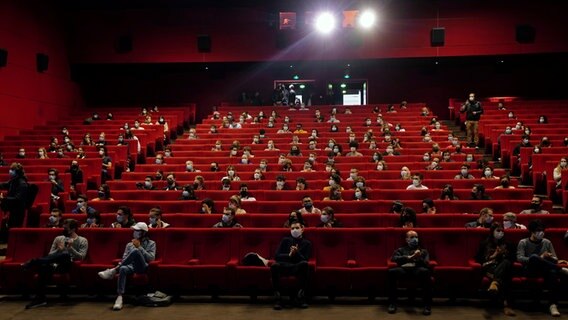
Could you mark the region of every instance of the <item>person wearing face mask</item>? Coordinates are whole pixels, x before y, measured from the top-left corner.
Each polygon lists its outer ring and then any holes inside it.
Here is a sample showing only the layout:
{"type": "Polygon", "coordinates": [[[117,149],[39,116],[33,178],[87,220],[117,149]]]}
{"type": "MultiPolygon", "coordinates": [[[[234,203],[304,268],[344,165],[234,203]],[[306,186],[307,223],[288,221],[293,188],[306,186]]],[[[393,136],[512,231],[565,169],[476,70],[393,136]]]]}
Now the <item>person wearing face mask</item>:
{"type": "Polygon", "coordinates": [[[432,289],[432,279],[431,281],[432,272],[430,268],[429,255],[428,251],[421,246],[417,232],[411,230],[406,233],[406,244],[394,251],[390,260],[398,265],[388,270],[388,286],[389,298],[388,313],[393,314],[397,312],[397,285],[398,281],[403,279],[416,281],[422,287],[424,308],[422,313],[425,315],[431,315],[432,289]]]}
{"type": "Polygon", "coordinates": [[[340,188],[342,187],[339,185],[332,185],[334,186],[330,186],[328,196],[323,199],[323,201],[343,201],[340,188]]]}
{"type": "Polygon", "coordinates": [[[540,115],[538,118],[538,119],[537,123],[540,124],[546,124],[548,123],[548,119],[546,115],[540,115]]]}
{"type": "Polygon", "coordinates": [[[48,221],[45,226],[47,228],[62,228],[63,226],[63,222],[61,209],[55,208],[50,211],[50,215],[48,221]]]}
{"type": "Polygon", "coordinates": [[[107,184],[101,184],[101,185],[98,190],[97,194],[98,194],[97,198],[94,198],[90,200],[93,201],[103,201],[101,200],[109,201],[113,201],[115,200],[111,197],[111,193],[110,188],[107,184]]]}
{"type": "Polygon", "coordinates": [[[351,168],[350,170],[350,174],[348,178],[345,180],[350,181],[354,181],[358,178],[358,174],[359,172],[357,168],[351,168]]]}
{"type": "Polygon", "coordinates": [[[146,176],[144,182],[142,183],[136,183],[137,189],[144,190],[156,190],[156,188],[153,184],[153,182],[154,178],[151,176],[146,176]]]}
{"type": "Polygon", "coordinates": [[[497,189],[515,189],[515,187],[511,185],[510,177],[507,175],[505,175],[500,178],[500,185],[494,188],[497,189]]]}
{"type": "Polygon", "coordinates": [[[441,193],[440,200],[459,200],[459,199],[454,193],[453,186],[450,184],[446,184],[443,188],[441,193]]]}
{"type": "Polygon", "coordinates": [[[388,170],[388,165],[387,167],[386,161],[382,160],[381,160],[377,162],[377,166],[376,167],[377,171],[381,171],[388,170]]]}
{"type": "Polygon", "coordinates": [[[83,172],[80,168],[78,162],[74,160],[73,162],[72,160],[70,167],[64,171],[67,173],[70,173],[71,177],[71,185],[72,189],[74,189],[77,183],[83,183],[83,172]]]}
{"type": "Polygon", "coordinates": [[[286,177],[282,175],[278,175],[276,178],[276,181],[274,185],[273,186],[273,190],[290,190],[290,188],[288,184],[286,182],[286,177]]]}
{"type": "Polygon", "coordinates": [[[202,190],[206,190],[205,185],[205,181],[203,176],[199,175],[197,176],[195,176],[194,181],[192,186],[194,191],[202,190]]]}
{"type": "Polygon", "coordinates": [[[44,257],[32,259],[22,264],[22,268],[27,271],[33,271],[33,275],[37,274],[37,280],[35,288],[35,296],[30,303],[26,305],[26,309],[30,309],[47,305],[47,301],[45,296],[46,286],[54,274],[65,274],[70,272],[74,261],[80,261],[85,259],[88,249],[88,240],[77,234],[79,228],[77,220],[73,219],[66,219],[63,224],[63,234],[55,237],[48,255],[44,257]]]}
{"type": "Polygon", "coordinates": [[[488,292],[494,294],[502,302],[504,309],[505,316],[515,316],[515,313],[511,307],[510,287],[512,282],[513,263],[515,260],[515,248],[512,244],[505,241],[505,235],[504,228],[498,223],[494,223],[489,230],[489,236],[484,240],[480,244],[475,258],[476,262],[480,264],[483,272],[491,281],[488,292]]]}
{"type": "Polygon", "coordinates": [[[229,178],[225,177],[221,179],[221,190],[226,191],[230,190],[231,186],[231,180],[229,178]]]}
{"type": "Polygon", "coordinates": [[[485,192],[485,186],[481,184],[474,184],[473,188],[472,186],[471,196],[470,200],[492,200],[492,198],[488,195],[485,192]]]}
{"type": "Polygon", "coordinates": [[[405,207],[400,214],[399,224],[397,227],[405,228],[406,229],[410,229],[418,227],[417,224],[417,215],[414,209],[413,209],[409,207],[405,207]]]}
{"type": "Polygon", "coordinates": [[[148,227],[151,228],[157,229],[158,228],[166,228],[170,227],[170,224],[162,220],[162,212],[161,208],[157,207],[150,209],[149,214],[149,220],[148,227]]]}
{"type": "Polygon", "coordinates": [[[350,142],[349,144],[350,152],[346,153],[345,156],[354,157],[362,157],[363,155],[362,153],[358,152],[358,150],[359,144],[356,142],[350,142]]]}
{"type": "Polygon", "coordinates": [[[302,200],[303,207],[299,210],[303,215],[308,214],[317,214],[321,215],[321,210],[315,207],[312,200],[310,196],[304,196],[302,200]]]}
{"type": "Polygon", "coordinates": [[[148,225],[143,222],[138,222],[130,228],[133,229],[133,238],[126,246],[121,261],[116,267],[107,269],[98,273],[99,277],[106,280],[112,280],[118,272],[117,297],[113,306],[113,310],[117,311],[122,309],[123,305],[123,296],[125,292],[127,276],[135,273],[142,274],[147,272],[148,266],[151,261],[155,260],[156,254],[156,243],[148,237],[148,225]]]}
{"type": "Polygon", "coordinates": [[[328,191],[334,186],[339,186],[340,190],[343,191],[343,187],[341,185],[341,177],[336,173],[332,173],[329,178],[328,184],[329,185],[325,187],[324,186],[323,191],[328,191]]]}
{"type": "Polygon", "coordinates": [[[401,168],[400,177],[401,175],[401,180],[410,180],[412,179],[412,175],[410,169],[407,167],[405,166],[401,168]]]}
{"type": "Polygon", "coordinates": [[[440,166],[440,162],[439,158],[435,157],[437,158],[433,158],[431,163],[424,168],[427,170],[443,170],[443,167],[440,166]]]}
{"type": "Polygon", "coordinates": [[[275,301],[274,310],[281,310],[283,307],[282,303],[280,279],[284,276],[295,276],[298,280],[299,289],[295,295],[295,301],[299,308],[307,308],[308,306],[305,300],[305,293],[308,283],[309,268],[308,261],[310,259],[312,248],[311,242],[303,237],[304,227],[298,220],[290,222],[290,237],[286,237],[282,239],[275,254],[275,262],[270,266],[275,301]]]}
{"type": "Polygon", "coordinates": [[[478,219],[474,221],[465,224],[465,228],[490,228],[493,222],[493,210],[489,208],[484,208],[480,210],[478,219]]]}
{"type": "Polygon", "coordinates": [[[549,211],[543,209],[542,206],[543,199],[541,197],[537,196],[533,196],[531,202],[530,208],[524,210],[519,213],[522,214],[549,214],[549,211]]]}
{"type": "Polygon", "coordinates": [[[214,200],[210,198],[206,198],[201,201],[201,206],[199,212],[199,213],[204,214],[209,214],[216,213],[216,211],[214,205],[214,200]]]}
{"type": "Polygon", "coordinates": [[[107,154],[107,148],[103,146],[99,148],[99,156],[100,156],[102,160],[101,179],[101,183],[107,183],[105,182],[111,179],[112,179],[111,173],[112,165],[112,160],[107,154]]]}
{"type": "Polygon", "coordinates": [[[422,185],[423,175],[420,173],[416,174],[415,173],[412,177],[412,184],[411,184],[408,186],[407,186],[406,190],[426,190],[429,188],[426,186],[422,185]]]}
{"type": "Polygon", "coordinates": [[[193,162],[194,161],[189,160],[188,161],[187,160],[185,164],[186,166],[186,172],[202,172],[199,170],[195,169],[193,162]]]}
{"type": "Polygon", "coordinates": [[[133,215],[129,207],[125,206],[120,206],[117,211],[116,216],[116,221],[111,224],[112,229],[113,228],[129,228],[133,226],[136,222],[133,217],[133,215]]]}
{"type": "Polygon", "coordinates": [[[175,175],[174,173],[169,173],[166,177],[166,186],[162,189],[165,190],[180,190],[180,186],[177,185],[175,175]]]}
{"type": "Polygon", "coordinates": [[[58,170],[54,169],[55,168],[52,168],[48,169],[48,180],[51,184],[51,194],[52,200],[57,200],[59,199],[58,195],[60,192],[64,192],[64,190],[63,181],[59,178],[58,174],[58,170]]]}
{"type": "Polygon", "coordinates": [[[493,168],[489,167],[491,166],[485,166],[483,170],[483,175],[481,178],[481,179],[492,180],[499,179],[499,177],[495,176],[494,173],[493,168]]]}
{"type": "Polygon", "coordinates": [[[217,223],[212,226],[214,228],[243,228],[243,226],[239,223],[238,223],[236,217],[235,219],[236,212],[235,208],[227,207],[223,208],[223,213],[221,221],[217,223]]]}
{"type": "Polygon", "coordinates": [[[392,206],[390,212],[391,213],[397,214],[401,214],[402,213],[404,208],[405,208],[403,203],[401,201],[395,200],[397,201],[393,201],[392,206]]]}
{"type": "Polygon", "coordinates": [[[549,302],[549,310],[551,315],[556,317],[560,316],[557,306],[560,289],[558,282],[560,274],[568,277],[568,268],[563,268],[558,265],[558,260],[552,242],[545,238],[545,225],[538,219],[530,222],[528,226],[528,230],[531,236],[520,240],[517,246],[517,261],[523,265],[523,271],[525,275],[530,278],[544,278],[544,289],[548,290],[549,302]]]}
{"type": "Polygon", "coordinates": [[[99,137],[99,139],[95,142],[95,146],[98,148],[102,147],[106,147],[107,143],[106,138],[106,134],[103,132],[102,132],[99,137]]]}
{"type": "Polygon", "coordinates": [[[480,118],[484,111],[482,107],[480,102],[475,99],[475,94],[470,92],[468,100],[464,103],[460,109],[460,113],[466,113],[466,129],[468,145],[478,148],[479,143],[478,126],[480,118]]]}
{"type": "Polygon", "coordinates": [[[563,156],[560,160],[560,161],[553,171],[553,176],[554,182],[555,180],[557,184],[557,188],[561,187],[562,171],[568,169],[568,158],[564,157],[563,156]]]}
{"type": "Polygon", "coordinates": [[[180,198],[179,196],[178,200],[197,200],[197,198],[194,191],[193,185],[192,185],[186,184],[188,185],[185,185],[181,188],[182,192],[180,198]]]}
{"type": "Polygon", "coordinates": [[[256,199],[248,190],[248,185],[245,183],[241,183],[239,193],[240,201],[256,201],[256,199]]]}
{"type": "Polygon", "coordinates": [[[512,212],[508,212],[503,215],[503,228],[506,229],[525,229],[527,228],[523,224],[517,223],[517,219],[516,215],[512,212]]]}
{"type": "Polygon", "coordinates": [[[356,187],[354,190],[353,200],[358,201],[362,201],[369,200],[368,197],[367,192],[367,188],[366,188],[363,186],[359,187],[356,187]]]}
{"type": "Polygon", "coordinates": [[[235,210],[235,214],[245,214],[247,213],[245,209],[242,208],[241,203],[241,199],[239,195],[234,195],[230,197],[228,203],[228,208],[233,209],[235,210]]]}
{"type": "Polygon", "coordinates": [[[289,126],[288,124],[284,124],[281,129],[280,128],[277,132],[277,134],[281,134],[290,133],[292,132],[289,130],[289,126]]]}
{"type": "Polygon", "coordinates": [[[521,139],[521,141],[518,145],[514,147],[513,151],[513,155],[515,156],[519,156],[521,148],[525,147],[527,148],[531,148],[534,146],[529,142],[530,136],[528,135],[523,135],[521,139]]]}
{"type": "Polygon", "coordinates": [[[71,212],[75,214],[88,214],[96,212],[96,210],[88,205],[88,199],[85,194],[81,194],[77,196],[77,205],[71,212]]]}
{"type": "Polygon", "coordinates": [[[304,164],[303,169],[302,168],[301,172],[313,172],[314,170],[312,168],[312,163],[308,161],[307,160],[304,164]]]}
{"type": "Polygon", "coordinates": [[[332,207],[327,207],[323,208],[320,217],[320,223],[316,226],[319,228],[339,228],[343,227],[342,223],[337,220],[334,215],[334,211],[332,207]]]}
{"type": "Polygon", "coordinates": [[[20,159],[25,159],[26,157],[26,153],[24,148],[20,148],[19,147],[18,152],[15,157],[15,158],[20,159]]]}
{"type": "Polygon", "coordinates": [[[454,179],[474,179],[473,174],[472,176],[469,172],[470,167],[469,164],[464,164],[461,166],[460,173],[455,176],[454,179]]]}
{"type": "Polygon", "coordinates": [[[87,218],[83,224],[82,223],[81,228],[101,228],[105,226],[101,223],[101,216],[99,212],[95,212],[91,214],[87,214],[87,218]]]}

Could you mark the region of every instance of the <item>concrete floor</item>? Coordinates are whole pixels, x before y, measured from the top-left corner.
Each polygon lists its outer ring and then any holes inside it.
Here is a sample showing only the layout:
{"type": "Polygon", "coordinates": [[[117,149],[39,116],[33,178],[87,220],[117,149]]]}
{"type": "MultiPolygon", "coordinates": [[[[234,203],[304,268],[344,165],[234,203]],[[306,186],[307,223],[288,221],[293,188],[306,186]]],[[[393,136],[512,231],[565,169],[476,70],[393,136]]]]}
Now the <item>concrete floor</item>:
{"type": "MultiPolygon", "coordinates": [[[[441,303],[434,305],[431,317],[423,317],[420,307],[414,307],[401,303],[397,314],[393,315],[387,314],[385,304],[369,304],[364,301],[349,301],[331,304],[325,301],[315,302],[307,309],[293,309],[289,308],[279,311],[273,311],[268,300],[257,304],[248,303],[244,300],[236,301],[211,302],[206,300],[179,301],[168,307],[160,308],[150,308],[138,306],[126,305],[122,311],[117,312],[111,310],[113,299],[109,298],[104,301],[95,301],[91,299],[72,299],[67,302],[57,301],[54,297],[48,306],[25,311],[27,301],[17,298],[5,297],[0,300],[0,319],[36,320],[51,319],[63,320],[100,319],[110,320],[115,319],[165,319],[170,320],[185,319],[246,319],[250,320],[261,319],[277,320],[282,319],[336,320],[383,319],[441,319],[445,320],[456,319],[462,320],[477,319],[481,320],[505,318],[499,309],[488,309],[486,303],[472,302],[456,306],[449,306],[441,303]]],[[[542,319],[549,318],[545,304],[537,310],[516,310],[518,315],[514,319],[542,319]]],[[[561,307],[561,311],[568,313],[568,309],[561,307]]]]}

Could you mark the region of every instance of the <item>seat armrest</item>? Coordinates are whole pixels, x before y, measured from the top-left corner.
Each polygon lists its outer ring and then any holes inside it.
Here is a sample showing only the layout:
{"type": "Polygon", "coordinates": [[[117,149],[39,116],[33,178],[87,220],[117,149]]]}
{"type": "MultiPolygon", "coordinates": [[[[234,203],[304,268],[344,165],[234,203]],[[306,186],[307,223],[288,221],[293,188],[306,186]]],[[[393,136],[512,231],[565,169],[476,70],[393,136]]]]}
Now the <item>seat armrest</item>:
{"type": "Polygon", "coordinates": [[[357,267],[357,261],[352,259],[351,259],[347,261],[347,266],[351,268],[353,268],[357,267]]]}
{"type": "Polygon", "coordinates": [[[191,259],[189,260],[188,260],[187,264],[192,265],[198,265],[200,263],[199,259],[191,259]]]}
{"type": "Polygon", "coordinates": [[[231,259],[226,263],[227,268],[228,267],[234,268],[239,264],[239,260],[235,258],[231,259]]]}
{"type": "Polygon", "coordinates": [[[474,269],[475,270],[480,270],[482,266],[481,265],[481,264],[476,261],[472,259],[471,259],[469,260],[468,261],[468,265],[474,269]]]}

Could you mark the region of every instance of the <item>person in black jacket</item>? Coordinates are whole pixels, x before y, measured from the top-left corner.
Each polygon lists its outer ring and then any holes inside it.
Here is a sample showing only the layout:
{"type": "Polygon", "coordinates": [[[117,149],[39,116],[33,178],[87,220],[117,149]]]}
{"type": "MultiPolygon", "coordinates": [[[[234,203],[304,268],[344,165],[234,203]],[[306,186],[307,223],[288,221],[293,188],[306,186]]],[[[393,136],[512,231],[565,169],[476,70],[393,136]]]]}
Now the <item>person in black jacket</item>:
{"type": "Polygon", "coordinates": [[[489,287],[488,292],[498,295],[498,298],[503,301],[504,313],[507,316],[513,316],[516,314],[510,306],[510,293],[509,289],[512,281],[512,271],[516,250],[515,246],[505,241],[505,233],[503,227],[498,223],[493,223],[490,229],[489,237],[481,242],[475,258],[477,262],[481,264],[484,274],[488,276],[492,281],[489,287]]]}
{"type": "Polygon", "coordinates": [[[276,262],[271,267],[272,280],[274,291],[275,300],[274,310],[282,310],[282,305],[280,279],[283,276],[288,276],[292,275],[297,277],[300,288],[297,293],[296,297],[298,306],[302,308],[307,308],[308,306],[305,300],[305,291],[308,281],[308,274],[309,270],[308,263],[311,253],[311,249],[312,245],[310,241],[303,238],[304,225],[297,221],[293,221],[290,226],[291,237],[287,237],[283,238],[276,252],[275,257],[276,262]]]}
{"type": "Polygon", "coordinates": [[[468,100],[462,105],[460,110],[462,113],[466,112],[466,128],[468,145],[473,146],[477,148],[479,143],[478,129],[478,125],[480,117],[483,113],[483,109],[480,102],[475,99],[475,94],[470,92],[468,100]]]}
{"type": "Polygon", "coordinates": [[[397,300],[397,280],[405,278],[411,278],[416,280],[422,285],[424,306],[423,315],[431,315],[432,288],[431,271],[429,267],[429,255],[428,251],[420,246],[419,240],[417,232],[411,230],[406,233],[406,245],[397,249],[393,254],[391,261],[396,263],[397,267],[392,268],[388,270],[388,280],[389,300],[388,313],[396,313],[397,308],[396,304],[397,300]]]}
{"type": "Polygon", "coordinates": [[[71,175],[71,185],[72,189],[74,189],[77,183],[83,183],[83,172],[80,168],[78,162],[79,161],[73,160],[71,163],[70,168],[65,171],[66,173],[70,173],[71,175]]]}
{"type": "Polygon", "coordinates": [[[10,180],[0,184],[0,189],[8,190],[6,196],[0,193],[0,206],[3,212],[10,212],[7,224],[7,228],[22,227],[24,219],[26,206],[28,201],[28,187],[29,187],[23,166],[19,163],[12,163],[9,170],[10,180]]]}

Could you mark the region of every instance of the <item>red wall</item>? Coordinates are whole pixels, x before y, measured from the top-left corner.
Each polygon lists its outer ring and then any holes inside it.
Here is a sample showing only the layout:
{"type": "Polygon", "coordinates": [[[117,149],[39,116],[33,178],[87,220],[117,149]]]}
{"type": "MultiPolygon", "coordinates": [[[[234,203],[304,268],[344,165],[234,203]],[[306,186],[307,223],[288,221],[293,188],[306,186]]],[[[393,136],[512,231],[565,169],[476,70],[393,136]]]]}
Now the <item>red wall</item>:
{"type": "Polygon", "coordinates": [[[73,107],[81,105],[81,100],[78,86],[70,81],[69,65],[61,19],[51,8],[39,1],[35,4],[31,1],[0,1],[0,47],[8,51],[8,63],[6,67],[0,68],[0,139],[7,134],[14,134],[18,129],[30,128],[47,120],[53,120],[71,111],[73,107]],[[36,68],[36,56],[39,52],[47,54],[49,58],[49,69],[43,73],[37,73],[36,68]]]}
{"type": "Polygon", "coordinates": [[[291,46],[284,50],[276,49],[276,30],[268,27],[269,10],[256,8],[210,9],[158,8],[122,10],[82,11],[70,13],[70,18],[73,22],[74,32],[71,58],[74,63],[126,63],[262,61],[361,59],[482,55],[535,53],[568,51],[568,30],[565,26],[565,13],[568,6],[565,2],[507,1],[441,1],[399,1],[394,1],[380,9],[381,17],[375,33],[360,35],[362,42],[361,47],[350,46],[352,36],[339,32],[328,38],[303,31],[290,35],[293,40],[291,46]],[[518,44],[515,39],[515,28],[517,24],[532,24],[536,29],[536,41],[532,44],[518,44]],[[430,47],[430,29],[437,26],[446,27],[446,46],[438,48],[430,47]],[[134,42],[134,50],[129,53],[117,54],[114,46],[119,35],[130,34],[134,42]],[[212,39],[212,53],[197,53],[196,38],[197,34],[210,34],[212,39]]]}

